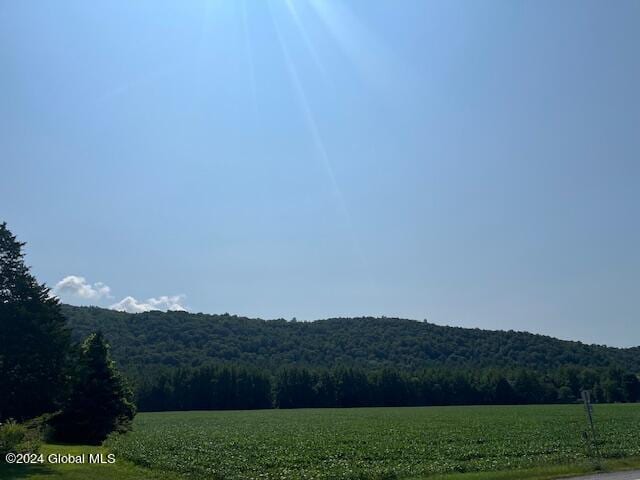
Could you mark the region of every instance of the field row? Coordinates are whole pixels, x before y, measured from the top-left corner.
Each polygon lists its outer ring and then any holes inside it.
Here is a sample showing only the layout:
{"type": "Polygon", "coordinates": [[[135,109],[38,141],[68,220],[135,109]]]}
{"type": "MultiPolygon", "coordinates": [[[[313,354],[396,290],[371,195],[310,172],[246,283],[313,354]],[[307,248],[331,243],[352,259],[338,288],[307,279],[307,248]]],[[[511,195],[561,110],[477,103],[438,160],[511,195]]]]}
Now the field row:
{"type": "MultiPolygon", "coordinates": [[[[550,406],[454,407],[284,410],[149,413],[137,415],[133,433],[111,439],[108,445],[118,456],[154,469],[180,472],[197,479],[372,479],[424,477],[435,473],[493,471],[585,462],[589,457],[583,434],[587,427],[584,411],[579,405],[556,405],[550,406]]],[[[640,405],[595,405],[596,430],[600,454],[606,458],[640,456],[640,405]]]]}

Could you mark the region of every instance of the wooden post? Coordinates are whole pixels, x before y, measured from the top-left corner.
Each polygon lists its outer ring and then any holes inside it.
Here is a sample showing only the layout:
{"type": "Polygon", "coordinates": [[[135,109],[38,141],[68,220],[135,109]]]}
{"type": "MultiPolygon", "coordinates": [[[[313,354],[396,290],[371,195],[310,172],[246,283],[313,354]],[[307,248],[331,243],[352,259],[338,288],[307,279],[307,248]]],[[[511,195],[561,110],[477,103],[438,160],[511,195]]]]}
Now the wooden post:
{"type": "Polygon", "coordinates": [[[590,429],[592,441],[597,457],[600,458],[595,429],[593,419],[593,407],[591,401],[590,390],[582,390],[581,394],[590,429]]]}

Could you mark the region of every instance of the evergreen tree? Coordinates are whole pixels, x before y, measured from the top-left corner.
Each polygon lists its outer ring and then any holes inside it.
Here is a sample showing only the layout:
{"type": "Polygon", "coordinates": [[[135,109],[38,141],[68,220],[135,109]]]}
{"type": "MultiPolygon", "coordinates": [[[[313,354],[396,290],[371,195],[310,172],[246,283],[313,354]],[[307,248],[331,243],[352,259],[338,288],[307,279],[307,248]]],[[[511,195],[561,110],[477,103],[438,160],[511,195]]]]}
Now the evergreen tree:
{"type": "Polygon", "coordinates": [[[306,408],[314,406],[314,397],[315,393],[313,387],[316,382],[310,372],[303,368],[287,368],[280,371],[276,377],[274,397],[276,406],[280,408],[306,408]]]}
{"type": "Polygon", "coordinates": [[[316,398],[316,406],[325,407],[335,407],[337,404],[336,396],[337,394],[336,389],[337,391],[336,383],[333,374],[327,370],[321,372],[314,387],[314,390],[316,398]]]}
{"type": "Polygon", "coordinates": [[[61,413],[55,416],[51,421],[57,440],[82,443],[97,444],[103,441],[110,432],[127,430],[135,413],[135,408],[131,400],[132,394],[117,371],[109,353],[109,347],[100,332],[89,336],[80,347],[77,369],[70,395],[61,413]]]}
{"type": "Polygon", "coordinates": [[[388,369],[384,369],[377,377],[375,382],[378,394],[376,399],[376,403],[383,406],[400,406],[408,404],[408,395],[407,382],[403,379],[398,371],[388,369]]]}
{"type": "Polygon", "coordinates": [[[2,391],[0,398],[0,420],[11,418],[22,420],[55,410],[57,403],[64,391],[66,376],[65,372],[70,346],[70,339],[65,317],[61,313],[58,300],[50,296],[50,291],[45,285],[39,284],[24,262],[23,243],[18,241],[3,222],[0,226],[0,387],[2,391]]]}
{"type": "Polygon", "coordinates": [[[640,398],[640,382],[635,374],[627,373],[622,376],[622,387],[624,394],[624,400],[627,402],[637,402],[640,398]]]}
{"type": "Polygon", "coordinates": [[[494,396],[492,400],[497,404],[506,405],[514,403],[516,399],[516,395],[511,385],[506,378],[500,377],[496,383],[494,396]]]}

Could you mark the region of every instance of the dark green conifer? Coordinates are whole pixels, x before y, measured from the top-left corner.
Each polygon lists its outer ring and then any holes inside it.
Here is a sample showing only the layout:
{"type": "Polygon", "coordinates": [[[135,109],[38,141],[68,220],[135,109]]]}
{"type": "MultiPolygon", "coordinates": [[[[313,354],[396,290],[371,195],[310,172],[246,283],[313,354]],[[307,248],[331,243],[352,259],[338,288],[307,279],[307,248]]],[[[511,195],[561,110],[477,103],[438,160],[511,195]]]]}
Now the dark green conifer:
{"type": "Polygon", "coordinates": [[[25,264],[23,251],[24,243],[17,241],[16,237],[10,232],[5,223],[0,223],[0,391],[0,420],[11,418],[22,420],[55,410],[67,382],[66,371],[70,346],[70,338],[65,319],[61,312],[58,300],[50,296],[50,290],[44,285],[38,283],[25,264]]]}
{"type": "Polygon", "coordinates": [[[124,431],[128,429],[135,413],[135,408],[132,402],[132,393],[117,370],[109,355],[109,347],[101,333],[93,333],[80,346],[79,358],[70,395],[61,413],[55,416],[51,423],[55,432],[55,438],[66,442],[100,444],[112,431],[124,431]]]}

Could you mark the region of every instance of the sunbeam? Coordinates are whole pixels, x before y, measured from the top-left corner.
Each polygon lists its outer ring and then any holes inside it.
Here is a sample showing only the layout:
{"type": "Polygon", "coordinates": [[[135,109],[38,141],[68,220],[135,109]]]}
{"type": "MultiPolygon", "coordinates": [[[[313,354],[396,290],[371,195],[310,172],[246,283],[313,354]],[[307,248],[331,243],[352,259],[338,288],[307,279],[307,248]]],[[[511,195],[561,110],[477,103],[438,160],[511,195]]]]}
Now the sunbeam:
{"type": "Polygon", "coordinates": [[[309,52],[314,63],[322,75],[324,80],[328,82],[329,80],[326,70],[319,57],[316,50],[311,42],[298,13],[297,9],[293,0],[285,0],[285,3],[290,14],[306,47],[309,52]]]}
{"type": "Polygon", "coordinates": [[[241,17],[245,47],[245,52],[248,65],[251,88],[254,106],[257,104],[257,87],[253,54],[253,48],[251,42],[251,38],[249,26],[248,13],[246,4],[247,0],[240,0],[241,17]]]}
{"type": "Polygon", "coordinates": [[[393,83],[395,79],[395,74],[400,68],[388,47],[375,36],[357,17],[352,14],[344,2],[330,2],[322,0],[309,0],[309,3],[335,40],[354,66],[359,69],[364,78],[367,82],[383,88],[393,83]]]}
{"type": "Polygon", "coordinates": [[[326,171],[331,183],[333,194],[336,199],[340,210],[349,229],[352,243],[354,249],[362,266],[368,274],[369,282],[374,283],[367,266],[366,258],[355,233],[353,222],[342,193],[336,180],[333,168],[330,161],[326,148],[314,116],[309,104],[307,96],[286,43],[283,38],[276,18],[273,14],[270,0],[267,3],[274,28],[279,45],[284,58],[285,64],[290,80],[294,87],[295,95],[306,124],[311,136],[315,149],[326,171]]]}

